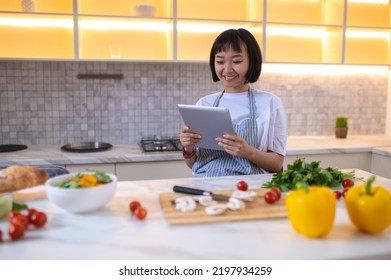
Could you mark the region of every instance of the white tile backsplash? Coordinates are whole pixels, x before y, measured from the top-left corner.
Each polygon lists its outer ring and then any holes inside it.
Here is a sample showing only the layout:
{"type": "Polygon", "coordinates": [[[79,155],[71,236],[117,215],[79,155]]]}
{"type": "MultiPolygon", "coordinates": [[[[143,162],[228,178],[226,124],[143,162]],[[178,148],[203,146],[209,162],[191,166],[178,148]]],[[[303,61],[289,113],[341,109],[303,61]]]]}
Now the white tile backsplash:
{"type": "MultiPolygon", "coordinates": [[[[0,61],[0,144],[18,143],[23,144],[62,144],[85,141],[99,141],[122,144],[138,142],[142,137],[158,135],[163,136],[177,136],[182,125],[176,106],[179,103],[193,104],[202,96],[221,90],[220,84],[212,82],[208,63],[144,63],[122,62],[72,62],[28,61],[0,61]],[[111,74],[124,74],[124,80],[77,80],[78,73],[111,74]]],[[[288,135],[334,135],[335,115],[343,114],[349,116],[349,134],[383,134],[385,130],[388,79],[387,75],[354,74],[341,76],[309,74],[296,75],[269,73],[264,71],[259,81],[253,86],[273,93],[281,97],[285,105],[288,116],[288,135]]]]}

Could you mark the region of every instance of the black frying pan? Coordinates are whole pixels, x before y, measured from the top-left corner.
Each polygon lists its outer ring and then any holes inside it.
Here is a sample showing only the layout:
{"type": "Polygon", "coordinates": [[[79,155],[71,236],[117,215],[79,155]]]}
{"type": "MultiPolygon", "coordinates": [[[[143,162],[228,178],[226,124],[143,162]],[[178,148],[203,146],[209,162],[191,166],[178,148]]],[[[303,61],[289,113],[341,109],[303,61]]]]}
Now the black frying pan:
{"type": "Polygon", "coordinates": [[[61,150],[68,152],[83,153],[97,152],[101,151],[105,151],[111,148],[113,146],[112,145],[108,143],[98,142],[80,142],[82,143],[68,144],[67,144],[61,147],[61,150]]]}

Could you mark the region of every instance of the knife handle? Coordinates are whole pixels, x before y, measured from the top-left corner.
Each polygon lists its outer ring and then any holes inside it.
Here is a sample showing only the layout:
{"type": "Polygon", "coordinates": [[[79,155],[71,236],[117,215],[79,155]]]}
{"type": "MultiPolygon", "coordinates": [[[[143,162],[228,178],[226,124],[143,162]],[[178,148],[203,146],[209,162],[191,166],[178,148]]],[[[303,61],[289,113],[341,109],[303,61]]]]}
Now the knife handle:
{"type": "Polygon", "coordinates": [[[197,195],[206,195],[211,196],[212,194],[211,192],[199,189],[192,188],[180,186],[176,186],[176,184],[173,188],[173,191],[176,192],[188,194],[197,195]]]}

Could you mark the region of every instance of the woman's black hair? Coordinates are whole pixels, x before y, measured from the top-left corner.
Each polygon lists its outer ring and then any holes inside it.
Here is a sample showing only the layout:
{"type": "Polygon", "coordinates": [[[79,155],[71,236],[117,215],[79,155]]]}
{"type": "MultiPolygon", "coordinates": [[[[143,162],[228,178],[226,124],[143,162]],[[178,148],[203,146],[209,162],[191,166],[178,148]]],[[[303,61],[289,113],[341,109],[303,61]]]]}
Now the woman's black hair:
{"type": "Polygon", "coordinates": [[[249,68],[246,77],[245,83],[253,83],[257,81],[261,73],[262,63],[262,56],[260,48],[254,36],[250,32],[245,29],[239,28],[241,29],[230,29],[225,31],[218,36],[212,46],[210,54],[210,58],[209,62],[210,68],[212,75],[213,81],[216,82],[220,80],[216,73],[215,68],[215,57],[218,52],[225,51],[230,48],[237,52],[241,52],[242,50],[241,46],[244,45],[247,50],[249,58],[249,68]]]}

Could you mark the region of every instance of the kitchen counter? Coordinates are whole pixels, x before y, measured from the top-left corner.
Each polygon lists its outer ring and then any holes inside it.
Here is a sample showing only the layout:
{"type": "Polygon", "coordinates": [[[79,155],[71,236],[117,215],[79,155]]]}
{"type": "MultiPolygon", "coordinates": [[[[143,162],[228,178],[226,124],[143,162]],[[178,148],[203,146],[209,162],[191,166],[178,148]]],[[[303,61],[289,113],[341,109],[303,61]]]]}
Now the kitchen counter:
{"type": "MultiPolygon", "coordinates": [[[[257,188],[271,179],[272,174],[235,177],[197,178],[135,181],[123,181],[118,183],[118,189],[113,199],[103,208],[94,212],[83,214],[70,214],[50,203],[46,198],[43,186],[21,191],[15,193],[16,200],[26,201],[30,206],[46,212],[49,220],[45,228],[28,230],[24,239],[12,243],[5,234],[4,242],[0,246],[0,259],[24,260],[37,259],[118,259],[160,260],[253,259],[391,259],[391,226],[380,235],[368,235],[357,231],[350,222],[342,200],[338,201],[334,227],[327,237],[318,239],[310,239],[300,235],[293,230],[287,218],[280,219],[172,226],[166,221],[159,203],[159,193],[172,192],[172,188],[175,184],[212,190],[225,189],[234,189],[238,180],[246,180],[251,188],[257,188]],[[128,203],[133,200],[139,200],[148,210],[147,220],[137,221],[129,214],[128,203]]],[[[391,190],[391,180],[377,176],[376,184],[382,185],[391,190]]],[[[356,169],[356,176],[366,178],[372,174],[356,169]]],[[[0,221],[0,226],[4,232],[8,222],[0,221]]]]}
{"type": "MultiPolygon", "coordinates": [[[[14,152],[0,153],[0,166],[6,166],[16,164],[45,165],[50,164],[60,165],[81,164],[122,163],[158,161],[174,161],[183,160],[181,152],[154,152],[146,153],[142,152],[138,144],[134,143],[129,145],[121,144],[113,144],[113,148],[107,151],[91,153],[74,153],[64,152],[60,149],[60,145],[29,145],[28,149],[14,152]]],[[[296,136],[288,137],[287,150],[287,156],[319,154],[330,154],[360,152],[371,152],[386,153],[391,154],[391,135],[352,135],[345,139],[338,139],[333,136],[296,136]],[[387,147],[388,151],[382,148],[387,147]]]]}

